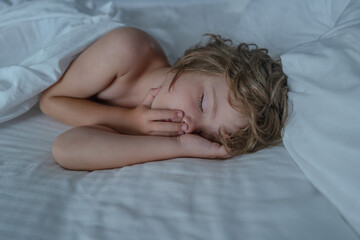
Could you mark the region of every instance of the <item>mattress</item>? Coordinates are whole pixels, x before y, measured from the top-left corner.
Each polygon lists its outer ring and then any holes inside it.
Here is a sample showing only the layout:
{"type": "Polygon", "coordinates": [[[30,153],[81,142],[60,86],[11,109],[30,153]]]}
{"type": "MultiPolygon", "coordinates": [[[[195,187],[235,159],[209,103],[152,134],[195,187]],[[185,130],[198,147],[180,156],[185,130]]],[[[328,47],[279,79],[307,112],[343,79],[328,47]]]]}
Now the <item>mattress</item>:
{"type": "Polygon", "coordinates": [[[87,172],[65,170],[56,164],[51,154],[51,146],[55,137],[69,127],[42,114],[36,104],[30,111],[19,117],[0,125],[0,239],[165,239],[287,239],[358,239],[352,229],[344,220],[336,209],[309,181],[297,166],[282,144],[253,154],[245,155],[226,160],[214,160],[183,158],[135,165],[118,169],[87,172]]]}

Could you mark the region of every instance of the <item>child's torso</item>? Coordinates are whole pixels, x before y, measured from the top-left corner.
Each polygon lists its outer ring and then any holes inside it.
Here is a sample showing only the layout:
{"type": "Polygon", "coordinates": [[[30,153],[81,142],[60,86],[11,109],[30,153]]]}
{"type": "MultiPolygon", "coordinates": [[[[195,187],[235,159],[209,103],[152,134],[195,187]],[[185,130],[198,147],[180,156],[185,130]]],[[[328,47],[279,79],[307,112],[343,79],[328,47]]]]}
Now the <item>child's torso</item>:
{"type": "Polygon", "coordinates": [[[143,99],[150,88],[154,88],[160,86],[163,81],[164,76],[169,66],[166,56],[158,43],[156,48],[152,48],[153,51],[138,57],[140,62],[142,62],[141,67],[134,66],[135,70],[121,76],[117,76],[111,83],[110,85],[94,96],[94,100],[98,101],[104,104],[131,108],[136,107],[143,99]]]}

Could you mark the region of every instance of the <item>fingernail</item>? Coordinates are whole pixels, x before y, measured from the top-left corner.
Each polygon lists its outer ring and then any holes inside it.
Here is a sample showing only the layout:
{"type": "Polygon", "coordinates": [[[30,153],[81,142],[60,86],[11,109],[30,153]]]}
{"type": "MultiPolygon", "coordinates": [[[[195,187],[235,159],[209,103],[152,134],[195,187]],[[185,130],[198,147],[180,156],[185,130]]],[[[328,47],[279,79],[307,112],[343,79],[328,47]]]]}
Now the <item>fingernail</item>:
{"type": "Polygon", "coordinates": [[[183,113],[182,112],[178,112],[177,115],[178,117],[182,117],[183,115],[183,113]]]}
{"type": "Polygon", "coordinates": [[[180,135],[184,134],[184,132],[182,131],[178,131],[179,136],[180,135]]]}
{"type": "Polygon", "coordinates": [[[186,131],[187,130],[187,126],[186,125],[182,125],[182,127],[181,127],[183,131],[186,131]]]}

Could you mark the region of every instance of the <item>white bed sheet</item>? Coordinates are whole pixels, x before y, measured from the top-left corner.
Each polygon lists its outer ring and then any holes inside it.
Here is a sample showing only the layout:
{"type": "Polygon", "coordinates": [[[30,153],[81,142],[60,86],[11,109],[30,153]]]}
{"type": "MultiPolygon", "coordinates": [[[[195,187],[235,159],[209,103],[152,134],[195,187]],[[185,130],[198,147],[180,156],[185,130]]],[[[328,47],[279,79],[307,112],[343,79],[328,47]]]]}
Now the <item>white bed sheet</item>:
{"type": "Polygon", "coordinates": [[[333,205],[313,187],[296,165],[282,145],[261,151],[254,154],[237,157],[226,161],[183,158],[142,164],[111,170],[89,172],[67,171],[56,164],[50,152],[52,141],[60,132],[65,131],[68,127],[42,114],[37,105],[31,111],[0,126],[0,239],[100,239],[104,240],[111,239],[212,239],[216,240],[251,239],[300,239],[354,240],[358,238],[333,205]]]}

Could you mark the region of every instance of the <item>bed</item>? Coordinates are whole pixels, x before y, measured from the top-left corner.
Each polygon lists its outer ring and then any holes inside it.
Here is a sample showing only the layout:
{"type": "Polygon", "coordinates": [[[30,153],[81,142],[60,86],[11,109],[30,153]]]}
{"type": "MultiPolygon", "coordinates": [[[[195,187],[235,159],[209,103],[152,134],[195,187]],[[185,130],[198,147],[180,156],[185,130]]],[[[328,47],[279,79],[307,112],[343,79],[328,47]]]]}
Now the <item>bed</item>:
{"type": "Polygon", "coordinates": [[[356,0],[337,0],[302,1],[274,0],[233,1],[193,0],[180,1],[150,0],[126,1],[90,0],[48,1],[0,0],[0,239],[130,239],[211,239],[222,240],[245,239],[328,239],[360,240],[360,107],[360,2],[356,0]],[[92,171],[67,171],[56,164],[51,154],[51,146],[55,137],[71,127],[41,114],[37,101],[41,92],[55,82],[74,58],[90,44],[107,31],[124,25],[137,27],[150,33],[161,43],[172,63],[188,47],[201,40],[201,33],[215,32],[238,41],[253,42],[268,48],[272,56],[280,56],[289,79],[291,115],[284,133],[284,141],[280,145],[251,154],[238,156],[227,160],[216,160],[181,158],[135,165],[112,170],[92,171]]]}

